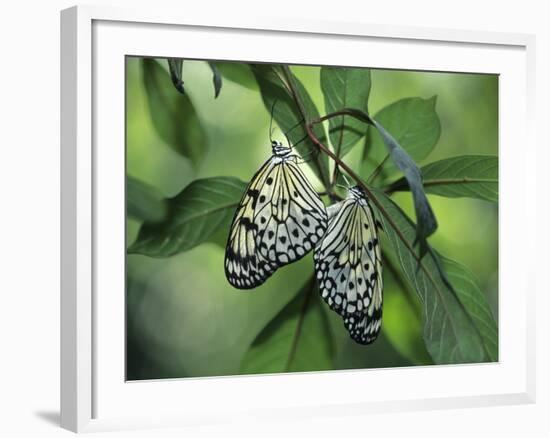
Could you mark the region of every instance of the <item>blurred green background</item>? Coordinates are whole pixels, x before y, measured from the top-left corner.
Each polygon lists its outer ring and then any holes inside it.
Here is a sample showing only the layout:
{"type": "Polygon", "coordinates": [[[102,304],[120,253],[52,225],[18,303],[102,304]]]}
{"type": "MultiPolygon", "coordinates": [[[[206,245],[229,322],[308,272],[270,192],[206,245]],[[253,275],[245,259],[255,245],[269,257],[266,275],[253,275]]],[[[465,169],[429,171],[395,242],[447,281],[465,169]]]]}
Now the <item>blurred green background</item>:
{"type": "MultiPolygon", "coordinates": [[[[256,337],[294,296],[311,275],[313,266],[311,254],[299,262],[280,270],[261,287],[248,291],[235,290],[226,282],[223,269],[224,237],[217,243],[207,243],[172,257],[159,259],[131,254],[127,256],[127,380],[237,374],[257,371],[243,367],[242,363],[256,337]]],[[[270,116],[264,105],[252,74],[229,63],[219,64],[224,81],[219,97],[214,99],[211,68],[203,61],[183,61],[183,74],[186,93],[193,103],[207,135],[207,153],[197,168],[166,144],[154,128],[149,109],[140,58],[127,57],[127,174],[156,188],[166,197],[173,197],[194,179],[217,176],[234,176],[246,182],[270,155],[269,130],[270,116]]],[[[379,70],[372,70],[372,87],[369,102],[370,114],[401,98],[415,96],[426,98],[437,95],[436,110],[441,122],[441,138],[432,153],[422,164],[448,157],[466,154],[498,154],[498,77],[493,75],[379,70]]],[[[303,370],[406,366],[432,364],[422,340],[421,312],[415,293],[405,285],[385,274],[391,267],[385,267],[384,316],[381,336],[372,346],[355,345],[344,330],[340,319],[323,304],[319,309],[332,335],[329,351],[330,361],[303,370]]],[[[498,322],[498,204],[467,198],[452,199],[428,195],[440,226],[429,242],[439,251],[468,267],[476,276],[498,322]]],[[[319,81],[320,68],[308,66],[291,66],[292,70],[305,86],[322,114],[326,113],[319,81]]],[[[393,198],[414,219],[410,192],[393,194],[393,198]]],[[[135,240],[141,222],[127,216],[127,246],[135,240]]],[[[353,167],[357,166],[363,149],[357,146],[344,160],[353,167]]],[[[166,61],[158,60],[166,69],[166,81],[170,81],[166,61]]],[[[303,165],[307,176],[315,183],[315,176],[303,165]]],[[[265,372],[278,371],[267,366],[265,372]]],[[[263,362],[271,362],[268,354],[263,362]]],[[[321,329],[315,336],[324,335],[321,329]]]]}

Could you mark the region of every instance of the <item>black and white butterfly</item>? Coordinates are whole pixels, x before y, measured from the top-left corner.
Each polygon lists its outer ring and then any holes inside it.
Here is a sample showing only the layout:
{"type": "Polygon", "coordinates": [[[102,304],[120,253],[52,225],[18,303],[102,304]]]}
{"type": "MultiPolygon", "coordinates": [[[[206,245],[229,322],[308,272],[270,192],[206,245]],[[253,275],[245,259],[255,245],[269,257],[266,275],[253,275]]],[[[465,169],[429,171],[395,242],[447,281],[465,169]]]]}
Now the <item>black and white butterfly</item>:
{"type": "Polygon", "coordinates": [[[261,285],[280,267],[298,260],[307,254],[320,240],[326,231],[328,219],[325,206],[299,166],[301,158],[292,151],[292,147],[287,147],[278,141],[272,141],[272,155],[261,167],[252,178],[235,213],[231,226],[225,253],[225,274],[230,284],[239,289],[250,289],[261,285]]]}
{"type": "Polygon", "coordinates": [[[369,344],[375,340],[381,328],[382,308],[382,291],[383,287],[381,253],[379,241],[379,223],[376,219],[368,199],[361,187],[355,186],[349,189],[346,199],[329,207],[329,223],[328,228],[322,240],[316,247],[314,253],[314,263],[321,296],[331,308],[343,317],[344,323],[352,338],[358,343],[369,344]]]}

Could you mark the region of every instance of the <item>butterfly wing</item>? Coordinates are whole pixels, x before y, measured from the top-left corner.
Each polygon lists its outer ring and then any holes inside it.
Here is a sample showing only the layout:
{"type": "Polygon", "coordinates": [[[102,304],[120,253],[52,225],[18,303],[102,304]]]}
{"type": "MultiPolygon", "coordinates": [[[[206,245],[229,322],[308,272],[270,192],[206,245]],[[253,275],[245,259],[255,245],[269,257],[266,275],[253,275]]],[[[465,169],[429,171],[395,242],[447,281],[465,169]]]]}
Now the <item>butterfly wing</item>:
{"type": "Polygon", "coordinates": [[[358,342],[365,344],[374,341],[380,329],[382,309],[382,267],[377,224],[370,206],[365,197],[362,201],[348,198],[340,203],[339,210],[332,216],[326,233],[322,241],[315,249],[314,258],[316,274],[319,284],[321,295],[330,307],[344,317],[344,322],[352,337],[358,342]]]}
{"type": "Polygon", "coordinates": [[[324,204],[299,167],[293,155],[272,167],[259,189],[258,198],[253,221],[258,230],[256,237],[256,244],[262,257],[278,267],[297,261],[308,253],[322,237],[326,231],[328,218],[324,204]]]}
{"type": "Polygon", "coordinates": [[[224,266],[226,277],[230,284],[239,289],[250,289],[258,286],[265,282],[276,269],[276,265],[263,258],[257,249],[256,238],[258,227],[254,222],[254,214],[256,210],[260,189],[273,170],[273,158],[269,158],[253,177],[243,195],[233,218],[226,247],[224,266]]]}
{"type": "Polygon", "coordinates": [[[355,341],[361,344],[366,345],[370,344],[375,341],[380,331],[382,318],[382,303],[380,302],[380,307],[372,306],[373,311],[372,314],[366,312],[358,315],[349,315],[344,318],[344,324],[350,335],[355,341]]]}

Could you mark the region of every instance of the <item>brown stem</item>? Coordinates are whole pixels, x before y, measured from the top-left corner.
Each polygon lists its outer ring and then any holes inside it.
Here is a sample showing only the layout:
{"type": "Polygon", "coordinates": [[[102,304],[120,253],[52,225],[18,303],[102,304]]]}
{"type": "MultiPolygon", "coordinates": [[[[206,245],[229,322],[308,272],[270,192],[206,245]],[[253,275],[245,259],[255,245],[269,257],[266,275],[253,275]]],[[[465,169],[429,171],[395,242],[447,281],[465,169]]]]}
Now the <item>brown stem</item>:
{"type": "Polygon", "coordinates": [[[306,114],[301,101],[298,97],[298,91],[292,74],[287,66],[283,66],[283,71],[285,75],[292,94],[304,117],[306,132],[312,142],[338,165],[361,187],[370,199],[377,207],[379,211],[393,228],[398,236],[419,264],[421,260],[410,243],[405,237],[399,228],[372,192],[352,169],[330,150],[318,139],[313,130],[313,126],[326,120],[343,115],[348,115],[371,125],[375,125],[374,121],[364,112],[350,108],[346,108],[309,121],[306,114]]]}

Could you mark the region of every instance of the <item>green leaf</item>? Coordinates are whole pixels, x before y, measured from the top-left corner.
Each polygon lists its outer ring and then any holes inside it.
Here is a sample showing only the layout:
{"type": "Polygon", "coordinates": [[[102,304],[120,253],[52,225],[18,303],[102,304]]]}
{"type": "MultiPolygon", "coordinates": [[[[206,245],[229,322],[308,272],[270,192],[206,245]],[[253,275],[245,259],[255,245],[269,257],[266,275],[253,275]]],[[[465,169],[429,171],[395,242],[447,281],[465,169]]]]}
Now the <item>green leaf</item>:
{"type": "MultiPolygon", "coordinates": [[[[365,68],[337,67],[321,67],[320,77],[322,90],[324,95],[326,111],[332,113],[347,108],[359,109],[368,113],[368,102],[371,86],[371,77],[370,70],[365,68]]],[[[366,133],[367,129],[366,124],[352,117],[346,116],[329,119],[329,134],[332,146],[337,156],[342,157],[350,151],[366,133]]]]}
{"type": "Polygon", "coordinates": [[[213,238],[220,229],[225,229],[227,234],[232,218],[247,184],[233,177],[214,177],[195,180],[174,197],[167,200],[168,214],[161,223],[143,223],[136,240],[127,251],[131,253],[135,253],[155,257],[168,257],[190,249],[213,238]]]}
{"type": "Polygon", "coordinates": [[[184,82],[182,78],[182,70],[183,60],[176,58],[167,58],[171,79],[174,86],[180,93],[184,94],[184,82]]]}
{"type": "Polygon", "coordinates": [[[127,214],[139,220],[150,222],[159,222],[165,218],[167,211],[166,205],[162,195],[157,189],[131,176],[127,175],[126,182],[127,206],[127,214]]]}
{"type": "Polygon", "coordinates": [[[415,233],[415,225],[397,205],[380,190],[371,189],[374,199],[373,205],[378,212],[383,228],[406,279],[417,293],[422,303],[424,312],[424,338],[427,349],[435,362],[441,364],[482,362],[491,361],[491,355],[485,345],[482,335],[474,322],[473,317],[449,282],[441,268],[441,263],[436,253],[429,247],[429,256],[421,258],[418,250],[414,248],[415,233]]]}
{"type": "MultiPolygon", "coordinates": [[[[470,197],[494,202],[498,202],[498,157],[494,156],[472,155],[466,155],[441,160],[427,165],[421,169],[423,176],[425,192],[448,197],[470,197]]],[[[403,178],[389,185],[388,191],[407,190],[407,186],[403,178]]]]}
{"type": "Polygon", "coordinates": [[[454,288],[459,299],[468,312],[482,337],[483,343],[491,361],[498,361],[498,330],[497,325],[485,295],[481,290],[473,273],[464,266],[453,260],[440,256],[450,281],[454,288]]]}
{"type": "Polygon", "coordinates": [[[258,86],[254,76],[248,64],[236,62],[217,62],[216,65],[223,78],[251,90],[258,91],[258,86]]]}
{"type": "MultiPolygon", "coordinates": [[[[401,99],[387,106],[378,112],[373,118],[384,127],[415,161],[419,161],[427,157],[435,146],[439,138],[441,130],[439,118],[435,110],[436,98],[424,99],[417,97],[401,99]]],[[[367,142],[364,151],[361,173],[365,179],[370,175],[377,165],[381,163],[386,156],[387,152],[382,135],[371,129],[367,133],[367,142]]],[[[396,170],[392,162],[386,162],[382,167],[379,176],[383,179],[396,170]]]]}
{"type": "Polygon", "coordinates": [[[193,104],[187,93],[183,94],[177,92],[170,84],[165,70],[153,59],[142,59],[144,84],[151,118],[154,127],[159,136],[174,150],[185,157],[190,159],[193,164],[198,165],[207,149],[207,135],[201,124],[193,104]]]}
{"type": "Polygon", "coordinates": [[[422,177],[420,170],[414,161],[389,132],[376,120],[372,120],[375,127],[381,135],[385,145],[394,164],[402,171],[412,193],[417,221],[417,233],[416,240],[420,245],[420,255],[421,257],[427,252],[427,245],[426,238],[435,232],[437,228],[437,222],[435,216],[424,191],[422,177]]]}
{"type": "Polygon", "coordinates": [[[294,299],[287,304],[259,334],[244,357],[241,366],[240,374],[270,373],[293,371],[316,371],[333,369],[332,356],[332,340],[328,322],[326,315],[323,310],[315,280],[312,276],[301,289],[294,299]]]}
{"type": "Polygon", "coordinates": [[[397,351],[404,357],[410,360],[412,364],[419,365],[433,364],[433,360],[427,351],[422,335],[423,330],[422,305],[414,290],[410,286],[400,270],[398,263],[391,251],[383,251],[383,278],[384,282],[383,299],[384,314],[382,328],[388,340],[397,351]]]}
{"type": "MultiPolygon", "coordinates": [[[[303,157],[308,156],[310,161],[307,162],[326,188],[328,184],[328,159],[324,154],[318,153],[315,144],[307,137],[304,118],[308,120],[320,117],[319,113],[307,91],[297,78],[293,77],[294,82],[298,90],[299,98],[303,105],[304,115],[292,96],[288,85],[285,81],[282,67],[277,65],[255,64],[250,67],[258,83],[264,104],[270,114],[273,108],[273,118],[288,137],[292,144],[297,144],[296,148],[303,157]]],[[[315,133],[322,142],[325,140],[324,128],[320,125],[315,128],[315,133]]]]}
{"type": "Polygon", "coordinates": [[[217,63],[213,62],[208,62],[209,65],[213,73],[213,74],[214,95],[216,99],[218,97],[221,90],[222,84],[222,78],[220,73],[217,67],[217,63]]]}

